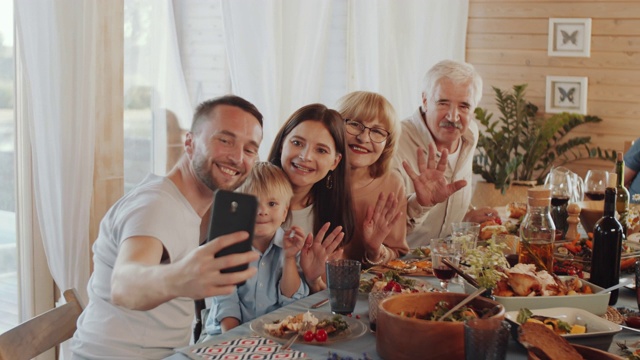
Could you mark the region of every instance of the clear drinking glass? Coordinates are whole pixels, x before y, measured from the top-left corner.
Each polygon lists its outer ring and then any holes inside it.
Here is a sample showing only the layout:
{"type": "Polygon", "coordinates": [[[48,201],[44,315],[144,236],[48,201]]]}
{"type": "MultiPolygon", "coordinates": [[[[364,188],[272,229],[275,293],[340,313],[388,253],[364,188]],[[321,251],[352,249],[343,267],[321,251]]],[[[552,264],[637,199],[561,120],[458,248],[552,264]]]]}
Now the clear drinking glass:
{"type": "Polygon", "coordinates": [[[455,246],[451,238],[444,239],[431,239],[431,256],[434,275],[440,280],[440,284],[443,290],[447,293],[449,280],[453,278],[456,272],[445,264],[444,264],[443,259],[447,259],[451,263],[458,266],[460,261],[460,252],[459,247],[455,246]]]}

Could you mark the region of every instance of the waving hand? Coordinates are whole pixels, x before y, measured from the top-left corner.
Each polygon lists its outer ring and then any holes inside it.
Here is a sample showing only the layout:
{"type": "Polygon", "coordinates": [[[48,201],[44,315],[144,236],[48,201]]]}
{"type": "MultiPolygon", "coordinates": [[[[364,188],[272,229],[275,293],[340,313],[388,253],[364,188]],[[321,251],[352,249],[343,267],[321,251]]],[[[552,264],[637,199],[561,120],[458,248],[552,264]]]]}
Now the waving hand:
{"type": "Polygon", "coordinates": [[[440,160],[435,159],[436,148],[434,144],[430,143],[429,148],[428,158],[425,158],[424,150],[421,148],[417,148],[418,166],[418,173],[415,172],[411,166],[406,160],[402,162],[403,167],[411,179],[413,183],[418,203],[423,206],[432,206],[444,201],[455,192],[467,185],[466,180],[458,180],[452,183],[448,183],[445,177],[445,173],[447,162],[448,150],[443,150],[440,160]]]}

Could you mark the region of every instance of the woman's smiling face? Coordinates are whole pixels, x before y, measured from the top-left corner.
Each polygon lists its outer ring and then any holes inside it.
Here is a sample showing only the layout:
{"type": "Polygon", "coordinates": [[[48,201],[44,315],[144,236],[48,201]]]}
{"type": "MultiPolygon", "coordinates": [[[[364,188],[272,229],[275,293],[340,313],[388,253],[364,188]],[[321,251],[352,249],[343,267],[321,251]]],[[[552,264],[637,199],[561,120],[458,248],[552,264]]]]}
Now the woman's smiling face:
{"type": "Polygon", "coordinates": [[[334,140],[326,127],[321,122],[312,120],[307,120],[302,122],[291,131],[286,137],[283,144],[281,159],[282,168],[289,178],[294,189],[308,188],[309,191],[313,185],[324,178],[330,170],[334,170],[337,166],[342,158],[342,154],[337,153],[334,140]]]}
{"type": "MultiPolygon", "coordinates": [[[[349,131],[349,125],[347,125],[347,129],[346,138],[348,147],[350,151],[349,160],[351,168],[366,168],[378,161],[385,147],[386,141],[380,142],[375,142],[371,141],[370,133],[371,129],[366,129],[358,135],[352,135],[349,131]]],[[[358,120],[352,120],[364,125],[369,128],[371,128],[375,131],[383,130],[384,132],[388,132],[384,125],[377,119],[374,119],[366,122],[358,120]]],[[[356,132],[355,128],[352,132],[356,132]]]]}

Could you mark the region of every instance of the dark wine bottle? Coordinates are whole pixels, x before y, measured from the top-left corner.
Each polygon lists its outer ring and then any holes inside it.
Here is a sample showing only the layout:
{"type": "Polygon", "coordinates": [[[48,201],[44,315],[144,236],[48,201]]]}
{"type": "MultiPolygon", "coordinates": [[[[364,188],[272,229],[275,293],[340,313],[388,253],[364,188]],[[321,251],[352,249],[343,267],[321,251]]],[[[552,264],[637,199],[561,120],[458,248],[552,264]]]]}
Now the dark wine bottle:
{"type": "MultiPolygon", "coordinates": [[[[605,191],[605,200],[603,217],[595,224],[593,232],[593,247],[590,282],[605,288],[615,285],[619,283],[620,267],[621,250],[623,235],[623,228],[619,221],[615,218],[616,204],[615,174],[610,174],[614,179],[610,178],[608,186],[605,191]]],[[[613,305],[617,303],[619,289],[611,292],[609,301],[609,305],[613,305]]]]}

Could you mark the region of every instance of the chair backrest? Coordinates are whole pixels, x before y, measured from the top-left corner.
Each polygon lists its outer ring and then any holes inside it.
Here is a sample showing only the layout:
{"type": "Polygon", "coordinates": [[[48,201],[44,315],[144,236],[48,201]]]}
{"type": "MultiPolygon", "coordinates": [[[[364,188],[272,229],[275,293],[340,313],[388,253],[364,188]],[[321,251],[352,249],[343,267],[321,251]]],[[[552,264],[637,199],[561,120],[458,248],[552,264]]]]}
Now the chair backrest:
{"type": "Polygon", "coordinates": [[[68,339],[72,337],[76,329],[76,322],[84,307],[75,289],[69,289],[64,292],[64,296],[67,302],[66,304],[50,310],[27,321],[1,334],[0,335],[0,360],[10,360],[31,359],[68,339]]]}

